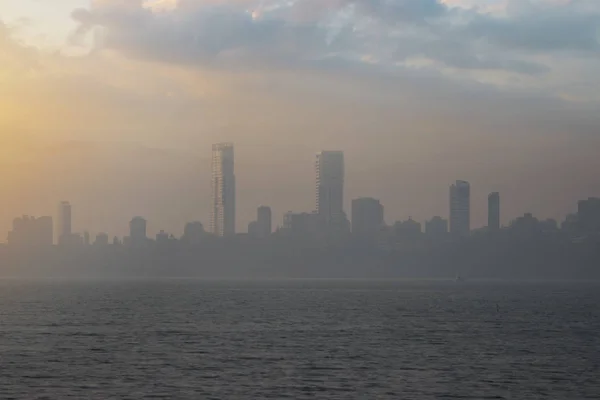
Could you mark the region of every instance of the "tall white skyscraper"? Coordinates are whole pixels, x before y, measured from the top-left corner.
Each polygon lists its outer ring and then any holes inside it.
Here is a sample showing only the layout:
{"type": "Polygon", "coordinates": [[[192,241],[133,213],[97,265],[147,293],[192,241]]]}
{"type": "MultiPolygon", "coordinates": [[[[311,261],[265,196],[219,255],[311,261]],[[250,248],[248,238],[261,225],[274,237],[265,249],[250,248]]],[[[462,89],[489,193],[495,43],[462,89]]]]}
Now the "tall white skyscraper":
{"type": "Polygon", "coordinates": [[[62,201],[59,205],[58,210],[57,233],[57,239],[59,243],[63,243],[68,242],[72,235],[72,209],[71,204],[67,201],[62,201]]]}
{"type": "Polygon", "coordinates": [[[212,205],[210,225],[210,232],[217,236],[229,236],[235,234],[235,220],[236,204],[235,197],[236,193],[235,186],[234,161],[234,147],[232,143],[222,143],[213,145],[212,152],[212,205]]]}
{"type": "Polygon", "coordinates": [[[324,151],[316,155],[316,210],[321,219],[327,226],[338,221],[341,222],[345,221],[345,215],[343,210],[344,190],[344,154],[340,151],[324,151]]]}
{"type": "Polygon", "coordinates": [[[451,234],[461,236],[467,236],[470,232],[470,184],[465,181],[457,180],[450,188],[450,230],[451,234]]]}

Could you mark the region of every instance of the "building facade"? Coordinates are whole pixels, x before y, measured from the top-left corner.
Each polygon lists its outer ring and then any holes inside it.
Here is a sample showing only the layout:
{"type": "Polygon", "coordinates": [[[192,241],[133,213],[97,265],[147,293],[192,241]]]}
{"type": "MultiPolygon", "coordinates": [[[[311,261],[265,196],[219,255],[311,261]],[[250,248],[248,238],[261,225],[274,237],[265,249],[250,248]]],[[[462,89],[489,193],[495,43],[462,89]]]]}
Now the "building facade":
{"type": "Polygon", "coordinates": [[[303,237],[314,237],[317,230],[317,226],[318,214],[314,213],[295,213],[290,211],[284,215],[283,224],[283,233],[290,236],[303,237]]]}
{"type": "Polygon", "coordinates": [[[344,200],[344,183],[345,175],[344,154],[340,151],[323,151],[316,156],[316,212],[319,216],[323,224],[328,227],[338,223],[343,224],[346,219],[343,208],[344,200]]]}
{"type": "Polygon", "coordinates": [[[96,236],[94,243],[94,246],[103,247],[108,246],[109,242],[109,238],[108,234],[104,233],[98,233],[96,236]]]}
{"type": "Polygon", "coordinates": [[[59,244],[67,243],[71,241],[72,231],[72,208],[71,204],[67,201],[62,201],[59,205],[58,210],[57,233],[57,239],[59,244]]]}
{"type": "Polygon", "coordinates": [[[272,212],[270,207],[266,206],[262,206],[257,209],[257,216],[256,235],[261,238],[265,238],[271,235],[272,231],[272,212]]]}
{"type": "Polygon", "coordinates": [[[372,198],[360,198],[352,200],[351,214],[352,216],[352,231],[353,235],[364,237],[374,237],[380,230],[384,223],[384,209],[379,200],[372,198]]]}
{"type": "Polygon", "coordinates": [[[456,236],[468,236],[470,233],[470,185],[467,181],[457,180],[450,188],[450,233],[456,236]]]}
{"type": "Polygon", "coordinates": [[[578,201],[577,222],[579,233],[585,235],[600,233],[600,198],[594,198],[578,201]]]}
{"type": "Polygon", "coordinates": [[[205,232],[203,224],[200,222],[196,221],[194,222],[190,222],[185,225],[183,238],[186,243],[190,244],[198,244],[203,240],[205,236],[205,232]]]}
{"type": "Polygon", "coordinates": [[[425,233],[428,237],[433,238],[442,238],[448,234],[448,221],[444,219],[439,216],[435,216],[430,220],[426,222],[425,227],[425,233]]]}
{"type": "Polygon", "coordinates": [[[494,192],[488,195],[488,231],[498,231],[500,228],[500,196],[498,192],[494,192]]]}
{"type": "Polygon", "coordinates": [[[129,241],[132,246],[138,246],[146,244],[147,240],[147,222],[144,218],[140,217],[134,217],[130,222],[130,232],[129,241]]]}
{"type": "Polygon", "coordinates": [[[213,145],[212,152],[212,197],[210,225],[210,232],[217,236],[230,236],[235,235],[236,201],[236,193],[234,167],[234,146],[230,143],[221,143],[213,145]]]}
{"type": "Polygon", "coordinates": [[[28,248],[49,247],[53,245],[53,221],[51,217],[41,217],[37,218],[28,216],[24,216],[13,220],[13,226],[12,231],[9,232],[7,240],[9,246],[13,247],[28,248]]]}

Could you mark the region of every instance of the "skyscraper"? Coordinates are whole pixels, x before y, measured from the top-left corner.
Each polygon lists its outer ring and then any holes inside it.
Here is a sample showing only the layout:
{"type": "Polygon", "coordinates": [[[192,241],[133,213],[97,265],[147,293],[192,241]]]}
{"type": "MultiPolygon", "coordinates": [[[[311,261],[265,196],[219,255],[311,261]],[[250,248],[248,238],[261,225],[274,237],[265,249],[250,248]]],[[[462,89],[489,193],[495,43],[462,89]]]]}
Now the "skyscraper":
{"type": "Polygon", "coordinates": [[[450,190],[450,230],[451,234],[459,236],[467,236],[470,232],[470,184],[465,181],[457,180],[455,184],[451,185],[450,190]]]}
{"type": "Polygon", "coordinates": [[[59,205],[58,213],[57,230],[57,238],[59,243],[64,243],[69,242],[72,235],[72,209],[71,204],[67,201],[62,201],[59,205]]]}
{"type": "Polygon", "coordinates": [[[134,217],[130,222],[130,240],[132,245],[137,246],[145,244],[147,241],[147,222],[144,218],[140,217],[134,217]]]}
{"type": "Polygon", "coordinates": [[[365,237],[373,237],[379,232],[384,222],[383,216],[384,210],[379,200],[372,198],[360,198],[352,200],[352,233],[355,235],[365,237]]]}
{"type": "Polygon", "coordinates": [[[323,151],[316,156],[316,211],[322,221],[327,227],[338,222],[342,223],[346,221],[343,209],[344,187],[344,154],[340,151],[323,151]]]}
{"type": "Polygon", "coordinates": [[[212,152],[212,204],[210,226],[210,232],[217,236],[230,236],[235,234],[235,218],[236,204],[235,197],[234,152],[233,144],[229,143],[222,143],[213,145],[212,152]]]}
{"type": "Polygon", "coordinates": [[[272,212],[270,207],[266,206],[262,206],[257,209],[257,236],[261,238],[265,238],[271,235],[272,231],[272,212]]]}
{"type": "Polygon", "coordinates": [[[488,199],[488,231],[498,231],[500,228],[500,197],[498,192],[494,192],[489,194],[488,199]]]}

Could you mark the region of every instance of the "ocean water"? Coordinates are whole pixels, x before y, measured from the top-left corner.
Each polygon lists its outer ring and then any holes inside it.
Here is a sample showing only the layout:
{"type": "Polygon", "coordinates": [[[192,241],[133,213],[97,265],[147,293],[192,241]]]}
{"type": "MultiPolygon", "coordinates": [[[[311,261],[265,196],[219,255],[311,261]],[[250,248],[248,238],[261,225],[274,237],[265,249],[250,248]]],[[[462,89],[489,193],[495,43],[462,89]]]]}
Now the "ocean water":
{"type": "Polygon", "coordinates": [[[535,283],[308,281],[238,282],[168,280],[152,281],[46,281],[0,280],[0,399],[287,399],[600,399],[600,285],[571,283],[535,283]]]}

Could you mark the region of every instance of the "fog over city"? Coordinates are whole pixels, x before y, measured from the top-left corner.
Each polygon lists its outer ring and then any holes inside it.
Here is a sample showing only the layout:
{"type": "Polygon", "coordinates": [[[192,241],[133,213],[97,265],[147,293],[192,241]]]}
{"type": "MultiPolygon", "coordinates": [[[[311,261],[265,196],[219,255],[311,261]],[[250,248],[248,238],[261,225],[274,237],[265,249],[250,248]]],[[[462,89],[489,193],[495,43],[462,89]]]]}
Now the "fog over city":
{"type": "Polygon", "coordinates": [[[502,224],[531,211],[537,218],[561,218],[577,209],[577,200],[600,194],[597,172],[600,166],[599,45],[600,4],[594,0],[562,1],[540,0],[369,1],[351,0],[254,1],[162,0],[75,0],[48,2],[0,0],[0,181],[3,187],[0,232],[9,231],[13,218],[22,214],[55,216],[58,202],[67,199],[74,205],[73,231],[126,236],[132,216],[147,217],[150,237],[162,229],[180,236],[186,222],[197,220],[209,225],[211,194],[211,144],[226,141],[236,143],[237,231],[244,232],[261,204],[272,206],[274,225],[281,225],[286,211],[311,211],[315,208],[314,155],[323,150],[342,150],[345,155],[345,210],[349,213],[351,199],[366,196],[382,200],[386,223],[410,218],[423,222],[436,214],[448,219],[448,186],[458,178],[471,182],[472,229],[487,225],[487,195],[495,190],[502,194],[502,224]]]}
{"type": "Polygon", "coordinates": [[[0,0],[0,398],[21,399],[437,399],[600,399],[600,73],[600,0],[0,0]]]}

